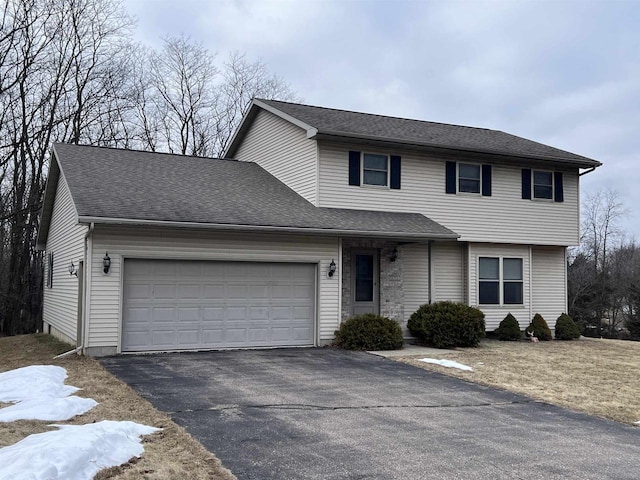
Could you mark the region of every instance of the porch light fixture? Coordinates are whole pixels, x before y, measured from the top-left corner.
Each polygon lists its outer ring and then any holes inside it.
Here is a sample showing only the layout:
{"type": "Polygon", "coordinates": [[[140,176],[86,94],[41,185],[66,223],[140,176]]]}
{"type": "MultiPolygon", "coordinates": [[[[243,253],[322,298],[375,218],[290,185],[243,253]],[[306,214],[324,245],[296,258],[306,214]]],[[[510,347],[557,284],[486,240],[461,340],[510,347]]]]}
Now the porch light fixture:
{"type": "Polygon", "coordinates": [[[391,253],[389,257],[390,262],[394,262],[398,259],[399,253],[397,248],[394,248],[391,253]]]}
{"type": "Polygon", "coordinates": [[[333,258],[330,264],[329,263],[328,276],[329,278],[333,277],[333,276],[336,271],[337,266],[333,258]]]}
{"type": "Polygon", "coordinates": [[[78,275],[77,271],[77,267],[75,266],[73,262],[69,265],[68,270],[70,275],[72,276],[76,276],[78,275]]]}
{"type": "Polygon", "coordinates": [[[108,252],[105,252],[105,255],[103,259],[103,270],[106,275],[107,273],[108,275],[111,264],[111,260],[108,254],[108,252]]]}

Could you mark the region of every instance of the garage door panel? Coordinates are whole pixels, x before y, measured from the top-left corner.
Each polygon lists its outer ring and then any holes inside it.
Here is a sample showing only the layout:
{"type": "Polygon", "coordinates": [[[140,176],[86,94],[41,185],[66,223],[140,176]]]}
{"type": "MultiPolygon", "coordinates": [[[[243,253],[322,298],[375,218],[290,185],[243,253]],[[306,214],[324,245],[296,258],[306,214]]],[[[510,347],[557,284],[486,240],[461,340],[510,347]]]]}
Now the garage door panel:
{"type": "Polygon", "coordinates": [[[150,345],[150,333],[148,329],[141,331],[133,331],[129,332],[128,339],[132,348],[139,350],[143,350],[147,349],[150,345]]]}
{"type": "Polygon", "coordinates": [[[171,329],[164,330],[157,328],[151,331],[151,344],[156,347],[163,347],[168,348],[176,344],[176,334],[175,330],[171,329]]]}
{"type": "Polygon", "coordinates": [[[178,263],[174,262],[153,261],[148,263],[150,264],[150,275],[157,277],[170,277],[175,278],[177,273],[178,263]]]}
{"type": "Polygon", "coordinates": [[[224,321],[225,313],[225,309],[222,305],[218,307],[203,307],[203,321],[209,324],[213,322],[219,322],[224,321]]]}
{"type": "Polygon", "coordinates": [[[241,344],[243,345],[247,343],[247,328],[229,328],[225,330],[226,339],[227,343],[231,345],[236,345],[241,344]]]}
{"type": "Polygon", "coordinates": [[[280,299],[288,299],[292,298],[292,287],[289,283],[289,285],[275,285],[271,287],[271,298],[275,300],[280,299]]]}
{"type": "Polygon", "coordinates": [[[248,286],[244,284],[231,284],[227,285],[226,292],[226,298],[231,299],[235,299],[246,300],[248,296],[248,286]]]}
{"type": "Polygon", "coordinates": [[[302,322],[306,322],[306,320],[309,316],[313,315],[313,311],[312,307],[308,306],[297,306],[292,308],[292,316],[293,320],[296,320],[302,322]]]}
{"type": "Polygon", "coordinates": [[[311,329],[308,327],[293,327],[292,330],[292,339],[302,341],[307,338],[312,334],[311,329]]]}
{"type": "Polygon", "coordinates": [[[249,298],[254,299],[263,299],[267,300],[269,297],[269,286],[266,284],[257,285],[253,284],[249,286],[249,290],[248,294],[249,298]]]}
{"type": "Polygon", "coordinates": [[[196,306],[197,307],[179,307],[178,310],[178,319],[177,317],[178,322],[195,322],[199,321],[201,317],[200,312],[200,308],[196,306]]]}
{"type": "Polygon", "coordinates": [[[139,351],[256,346],[283,346],[312,345],[314,337],[315,297],[315,266],[311,264],[285,264],[246,262],[209,262],[125,259],[122,351],[139,351]]]}
{"type": "Polygon", "coordinates": [[[130,284],[125,286],[125,296],[132,300],[137,299],[141,299],[146,301],[149,297],[151,293],[151,286],[149,285],[130,284]]]}
{"type": "Polygon", "coordinates": [[[140,324],[141,323],[146,325],[150,322],[151,318],[151,308],[147,307],[128,307],[125,313],[128,319],[130,325],[140,324]]]}
{"type": "Polygon", "coordinates": [[[223,329],[213,329],[203,328],[202,333],[202,342],[206,344],[223,344],[225,337],[225,333],[223,329]]]}
{"type": "Polygon", "coordinates": [[[314,285],[308,284],[307,285],[301,284],[297,284],[292,286],[291,297],[295,299],[312,299],[314,296],[314,285]]]}
{"type": "Polygon", "coordinates": [[[203,286],[203,300],[223,300],[225,297],[225,288],[224,284],[216,285],[208,284],[203,286]]]}
{"type": "Polygon", "coordinates": [[[160,300],[166,299],[167,300],[174,300],[177,298],[176,293],[176,284],[159,284],[157,283],[152,286],[152,292],[151,294],[153,298],[160,300]]]}
{"type": "Polygon", "coordinates": [[[153,323],[167,323],[172,324],[176,321],[177,317],[176,307],[155,307],[150,309],[151,313],[151,318],[153,323]]]}
{"type": "Polygon", "coordinates": [[[201,285],[197,284],[183,284],[179,286],[179,299],[183,300],[186,299],[201,299],[201,285]]]}
{"type": "Polygon", "coordinates": [[[181,346],[185,346],[198,345],[199,341],[200,334],[198,329],[194,329],[188,330],[181,329],[178,333],[178,344],[181,346]]]}

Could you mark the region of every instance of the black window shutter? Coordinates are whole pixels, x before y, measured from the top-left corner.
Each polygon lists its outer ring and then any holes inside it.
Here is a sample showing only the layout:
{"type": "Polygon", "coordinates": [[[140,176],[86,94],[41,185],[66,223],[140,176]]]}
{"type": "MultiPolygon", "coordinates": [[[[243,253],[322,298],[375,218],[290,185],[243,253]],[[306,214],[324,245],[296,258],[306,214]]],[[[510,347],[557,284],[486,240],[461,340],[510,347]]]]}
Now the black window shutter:
{"type": "Polygon", "coordinates": [[[401,157],[392,155],[390,158],[390,189],[401,189],[401,157]]]}
{"type": "Polygon", "coordinates": [[[522,199],[531,199],[531,169],[522,169],[522,199]]]}
{"type": "Polygon", "coordinates": [[[492,165],[482,165],[482,196],[492,196],[492,165]]]}
{"type": "Polygon", "coordinates": [[[554,172],[554,198],[555,202],[564,202],[563,187],[563,172],[554,172]]]}
{"type": "Polygon", "coordinates": [[[360,152],[356,151],[349,151],[349,185],[360,186],[360,152]]]}
{"type": "Polygon", "coordinates": [[[456,162],[448,161],[446,163],[446,194],[456,194],[456,162]]]}

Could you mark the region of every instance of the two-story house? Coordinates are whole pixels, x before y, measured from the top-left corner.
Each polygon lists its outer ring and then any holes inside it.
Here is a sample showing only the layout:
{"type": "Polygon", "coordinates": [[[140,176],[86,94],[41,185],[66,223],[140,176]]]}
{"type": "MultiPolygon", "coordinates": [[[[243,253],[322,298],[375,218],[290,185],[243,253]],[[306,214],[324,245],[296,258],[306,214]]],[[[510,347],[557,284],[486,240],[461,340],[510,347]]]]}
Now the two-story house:
{"type": "Polygon", "coordinates": [[[543,314],[553,329],[557,317],[567,309],[566,248],[579,242],[579,177],[599,166],[600,162],[498,131],[389,117],[266,100],[254,100],[222,159],[207,159],[146,152],[54,144],[37,246],[46,251],[44,313],[45,330],[75,343],[89,354],[224,348],[321,345],[330,342],[340,322],[353,314],[374,311],[404,324],[420,304],[442,300],[459,301],[482,308],[490,331],[511,311],[525,327],[536,312],[543,314]]]}

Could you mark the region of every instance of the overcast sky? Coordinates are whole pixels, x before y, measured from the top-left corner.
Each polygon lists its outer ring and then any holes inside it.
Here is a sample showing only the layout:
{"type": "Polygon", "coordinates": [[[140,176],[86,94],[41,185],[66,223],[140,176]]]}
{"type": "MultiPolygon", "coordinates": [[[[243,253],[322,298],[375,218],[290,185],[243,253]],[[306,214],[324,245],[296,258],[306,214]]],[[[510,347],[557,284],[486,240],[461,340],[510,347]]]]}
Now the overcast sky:
{"type": "Polygon", "coordinates": [[[271,72],[283,77],[307,104],[502,130],[602,161],[605,165],[582,179],[582,196],[600,188],[616,188],[630,211],[628,233],[640,240],[640,161],[640,0],[533,0],[529,1],[331,0],[266,1],[248,0],[126,0],[125,5],[138,21],[136,37],[146,44],[159,46],[162,36],[187,34],[224,58],[232,50],[244,52],[250,60],[262,60],[271,72]]]}

